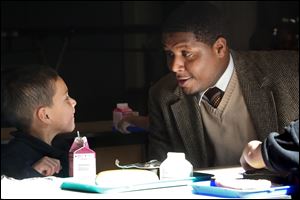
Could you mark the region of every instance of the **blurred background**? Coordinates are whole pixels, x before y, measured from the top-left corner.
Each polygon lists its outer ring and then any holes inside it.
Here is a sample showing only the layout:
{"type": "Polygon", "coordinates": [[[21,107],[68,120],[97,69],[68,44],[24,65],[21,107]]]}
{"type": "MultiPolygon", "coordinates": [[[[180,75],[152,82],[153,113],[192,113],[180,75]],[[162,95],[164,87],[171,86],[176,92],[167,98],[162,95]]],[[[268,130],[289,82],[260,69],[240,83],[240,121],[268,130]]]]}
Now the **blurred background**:
{"type": "MultiPolygon", "coordinates": [[[[76,122],[81,122],[107,120],[112,120],[112,111],[118,102],[128,102],[129,106],[143,115],[147,115],[147,99],[149,87],[161,77],[168,72],[160,40],[160,27],[167,15],[184,1],[67,1],[5,1],[1,0],[1,69],[22,65],[46,64],[56,68],[65,81],[69,88],[69,95],[77,100],[76,113],[76,122]]],[[[238,50],[259,50],[282,49],[299,50],[299,2],[295,1],[211,1],[224,12],[230,37],[230,48],[238,50]]],[[[1,117],[1,127],[9,126],[1,117]]]]}

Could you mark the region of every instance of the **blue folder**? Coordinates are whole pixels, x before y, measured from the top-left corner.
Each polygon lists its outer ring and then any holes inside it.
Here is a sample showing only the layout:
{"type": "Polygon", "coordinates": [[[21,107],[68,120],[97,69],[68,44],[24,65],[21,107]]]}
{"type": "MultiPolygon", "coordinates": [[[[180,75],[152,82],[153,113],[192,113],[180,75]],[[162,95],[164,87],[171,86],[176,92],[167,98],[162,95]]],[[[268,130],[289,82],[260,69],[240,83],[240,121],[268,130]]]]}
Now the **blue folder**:
{"type": "Polygon", "coordinates": [[[189,185],[194,182],[210,180],[213,175],[212,174],[204,173],[199,173],[195,172],[193,177],[185,178],[181,179],[163,180],[152,182],[140,184],[129,185],[117,187],[101,187],[95,184],[89,184],[71,181],[66,181],[61,184],[61,189],[85,192],[96,193],[115,193],[133,191],[142,190],[153,189],[169,187],[173,187],[180,186],[189,185]]]}
{"type": "Polygon", "coordinates": [[[266,189],[257,189],[245,190],[233,189],[222,187],[218,187],[211,183],[214,181],[201,181],[203,182],[198,182],[192,183],[193,191],[194,195],[195,194],[205,195],[218,197],[233,198],[265,198],[278,197],[292,194],[294,190],[294,187],[289,185],[283,186],[277,186],[266,189]]]}

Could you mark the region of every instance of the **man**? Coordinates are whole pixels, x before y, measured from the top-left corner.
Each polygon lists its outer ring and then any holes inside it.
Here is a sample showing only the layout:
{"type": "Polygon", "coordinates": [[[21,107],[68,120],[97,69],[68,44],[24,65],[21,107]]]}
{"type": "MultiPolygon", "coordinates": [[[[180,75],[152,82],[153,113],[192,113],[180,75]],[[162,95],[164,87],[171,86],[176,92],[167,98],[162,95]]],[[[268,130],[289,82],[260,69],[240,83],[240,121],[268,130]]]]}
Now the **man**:
{"type": "Polygon", "coordinates": [[[252,140],[263,140],[271,131],[282,132],[283,128],[291,121],[299,117],[299,84],[298,67],[299,61],[298,52],[287,51],[261,52],[238,52],[230,49],[221,21],[222,17],[216,7],[203,1],[184,5],[173,12],[166,21],[163,30],[163,44],[167,56],[168,66],[171,72],[155,84],[149,91],[149,117],[150,121],[149,148],[149,159],[164,160],[169,151],[185,152],[187,160],[191,162],[195,168],[215,166],[238,165],[241,153],[245,145],[252,140]],[[211,88],[219,91],[215,94],[211,92],[211,88]],[[217,100],[211,100],[209,96],[215,96],[217,100]]]}

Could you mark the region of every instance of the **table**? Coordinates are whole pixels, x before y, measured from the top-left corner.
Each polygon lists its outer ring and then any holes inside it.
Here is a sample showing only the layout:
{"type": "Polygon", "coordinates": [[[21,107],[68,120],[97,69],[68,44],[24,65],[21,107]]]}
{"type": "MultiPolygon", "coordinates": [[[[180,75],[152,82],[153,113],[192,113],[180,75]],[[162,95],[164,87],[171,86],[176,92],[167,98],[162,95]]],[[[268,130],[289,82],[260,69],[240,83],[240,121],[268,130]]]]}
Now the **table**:
{"type": "MultiPolygon", "coordinates": [[[[142,199],[146,198],[157,199],[199,199],[218,198],[216,197],[193,194],[191,186],[182,186],[165,188],[144,190],[139,191],[129,192],[114,194],[109,194],[89,193],[73,191],[63,190],[59,188],[62,182],[71,178],[60,178],[54,177],[36,178],[19,180],[11,179],[6,177],[1,179],[1,198],[11,198],[34,199],[52,198],[55,199],[112,199],[120,198],[125,199],[142,199]]],[[[198,172],[211,173],[218,177],[241,177],[244,171],[241,167],[237,166],[233,166],[226,168],[215,168],[199,170],[194,170],[198,172]]],[[[291,198],[287,194],[276,198],[291,198]]]]}

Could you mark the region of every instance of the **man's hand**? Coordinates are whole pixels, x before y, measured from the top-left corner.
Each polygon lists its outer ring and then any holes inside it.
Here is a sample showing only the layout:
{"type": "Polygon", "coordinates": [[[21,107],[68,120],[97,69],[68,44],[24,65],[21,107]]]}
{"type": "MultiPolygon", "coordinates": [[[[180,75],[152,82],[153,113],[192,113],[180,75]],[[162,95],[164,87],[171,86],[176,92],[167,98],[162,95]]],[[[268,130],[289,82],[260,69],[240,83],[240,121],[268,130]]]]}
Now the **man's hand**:
{"type": "Polygon", "coordinates": [[[61,169],[60,161],[58,159],[47,157],[49,156],[45,156],[34,164],[33,167],[36,171],[45,176],[51,176],[56,173],[60,173],[59,172],[61,169]]]}

